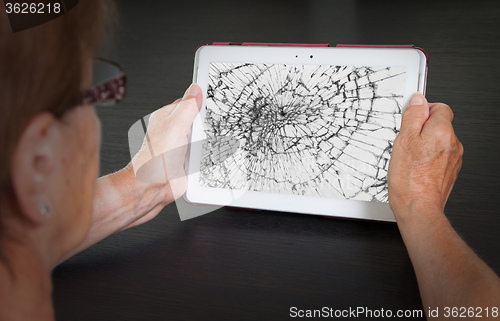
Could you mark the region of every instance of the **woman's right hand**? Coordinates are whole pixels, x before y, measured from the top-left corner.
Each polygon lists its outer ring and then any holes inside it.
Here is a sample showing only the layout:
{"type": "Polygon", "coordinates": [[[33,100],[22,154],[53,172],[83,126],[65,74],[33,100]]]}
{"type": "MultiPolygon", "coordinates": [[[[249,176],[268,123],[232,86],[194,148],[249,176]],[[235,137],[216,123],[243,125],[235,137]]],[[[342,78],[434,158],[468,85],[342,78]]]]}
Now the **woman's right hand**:
{"type": "Polygon", "coordinates": [[[402,119],[401,130],[394,142],[388,173],[389,203],[398,222],[404,219],[408,219],[415,215],[425,215],[425,213],[443,213],[446,202],[458,175],[462,164],[463,147],[455,134],[452,125],[453,114],[449,106],[441,103],[429,103],[420,93],[416,93],[411,99],[402,119]]]}

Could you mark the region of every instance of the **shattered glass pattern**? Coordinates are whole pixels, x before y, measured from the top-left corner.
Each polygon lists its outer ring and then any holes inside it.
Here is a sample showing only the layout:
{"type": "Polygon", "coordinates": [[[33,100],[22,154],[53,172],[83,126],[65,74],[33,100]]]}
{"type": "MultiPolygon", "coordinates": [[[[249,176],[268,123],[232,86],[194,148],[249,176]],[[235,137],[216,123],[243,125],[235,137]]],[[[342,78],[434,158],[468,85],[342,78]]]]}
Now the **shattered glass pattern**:
{"type": "Polygon", "coordinates": [[[393,142],[399,130],[402,110],[406,71],[404,67],[385,67],[230,63],[210,63],[206,113],[204,128],[207,139],[204,144],[201,164],[200,185],[206,187],[244,190],[372,201],[387,202],[387,170],[393,142]],[[228,142],[236,142],[240,145],[235,148],[228,142]],[[233,154],[228,157],[228,150],[233,154]]]}

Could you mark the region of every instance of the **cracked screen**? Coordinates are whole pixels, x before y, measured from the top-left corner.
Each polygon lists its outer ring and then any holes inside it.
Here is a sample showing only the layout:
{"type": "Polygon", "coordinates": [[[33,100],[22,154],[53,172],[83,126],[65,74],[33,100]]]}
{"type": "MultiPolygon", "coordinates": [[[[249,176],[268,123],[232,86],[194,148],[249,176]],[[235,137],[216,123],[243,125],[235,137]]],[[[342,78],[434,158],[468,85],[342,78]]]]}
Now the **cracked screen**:
{"type": "Polygon", "coordinates": [[[202,158],[200,166],[200,185],[204,187],[242,190],[383,202],[388,202],[387,172],[393,142],[399,130],[405,86],[405,67],[382,67],[237,63],[210,63],[206,113],[204,128],[207,138],[202,148],[202,158]]]}

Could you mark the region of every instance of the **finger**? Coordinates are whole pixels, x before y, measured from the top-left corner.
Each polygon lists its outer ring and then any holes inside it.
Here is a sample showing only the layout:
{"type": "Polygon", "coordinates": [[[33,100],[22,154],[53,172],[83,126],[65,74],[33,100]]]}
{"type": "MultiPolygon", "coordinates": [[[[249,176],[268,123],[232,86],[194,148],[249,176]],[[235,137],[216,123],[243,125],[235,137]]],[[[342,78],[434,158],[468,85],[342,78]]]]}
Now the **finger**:
{"type": "Polygon", "coordinates": [[[190,127],[194,119],[199,112],[202,104],[203,96],[201,89],[197,84],[192,84],[186,91],[182,100],[178,103],[176,107],[173,111],[171,115],[174,119],[173,123],[177,126],[183,126],[190,127]]]}
{"type": "Polygon", "coordinates": [[[423,95],[417,92],[412,97],[402,117],[401,130],[400,129],[401,134],[420,134],[422,128],[429,117],[429,105],[427,101],[423,95]]]}
{"type": "Polygon", "coordinates": [[[177,106],[178,104],[181,100],[181,97],[170,104],[163,107],[162,106],[163,112],[161,113],[164,113],[166,115],[170,115],[177,106]]]}
{"type": "Polygon", "coordinates": [[[454,116],[453,112],[449,106],[445,104],[441,103],[431,103],[430,105],[429,103],[430,112],[430,116],[431,116],[436,113],[441,114],[446,117],[449,118],[450,122],[453,120],[454,116]]]}
{"type": "Polygon", "coordinates": [[[445,104],[440,103],[432,104],[432,112],[428,120],[425,124],[422,130],[422,135],[434,135],[443,136],[439,138],[445,138],[444,135],[450,135],[454,134],[454,131],[451,122],[453,118],[453,113],[450,107],[445,104]]]}

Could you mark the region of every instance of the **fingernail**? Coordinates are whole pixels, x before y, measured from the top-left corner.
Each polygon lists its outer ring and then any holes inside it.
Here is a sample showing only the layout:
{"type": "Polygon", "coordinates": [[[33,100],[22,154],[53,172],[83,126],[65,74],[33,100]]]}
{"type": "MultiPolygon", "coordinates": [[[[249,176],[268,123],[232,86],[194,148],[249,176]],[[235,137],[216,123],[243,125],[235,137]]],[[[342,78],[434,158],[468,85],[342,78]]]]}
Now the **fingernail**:
{"type": "Polygon", "coordinates": [[[191,84],[187,90],[186,91],[182,99],[183,100],[185,100],[199,96],[198,95],[200,90],[199,86],[195,84],[191,84]]]}
{"type": "Polygon", "coordinates": [[[425,99],[421,93],[417,92],[412,97],[409,103],[409,106],[420,105],[424,105],[425,99]]]}

